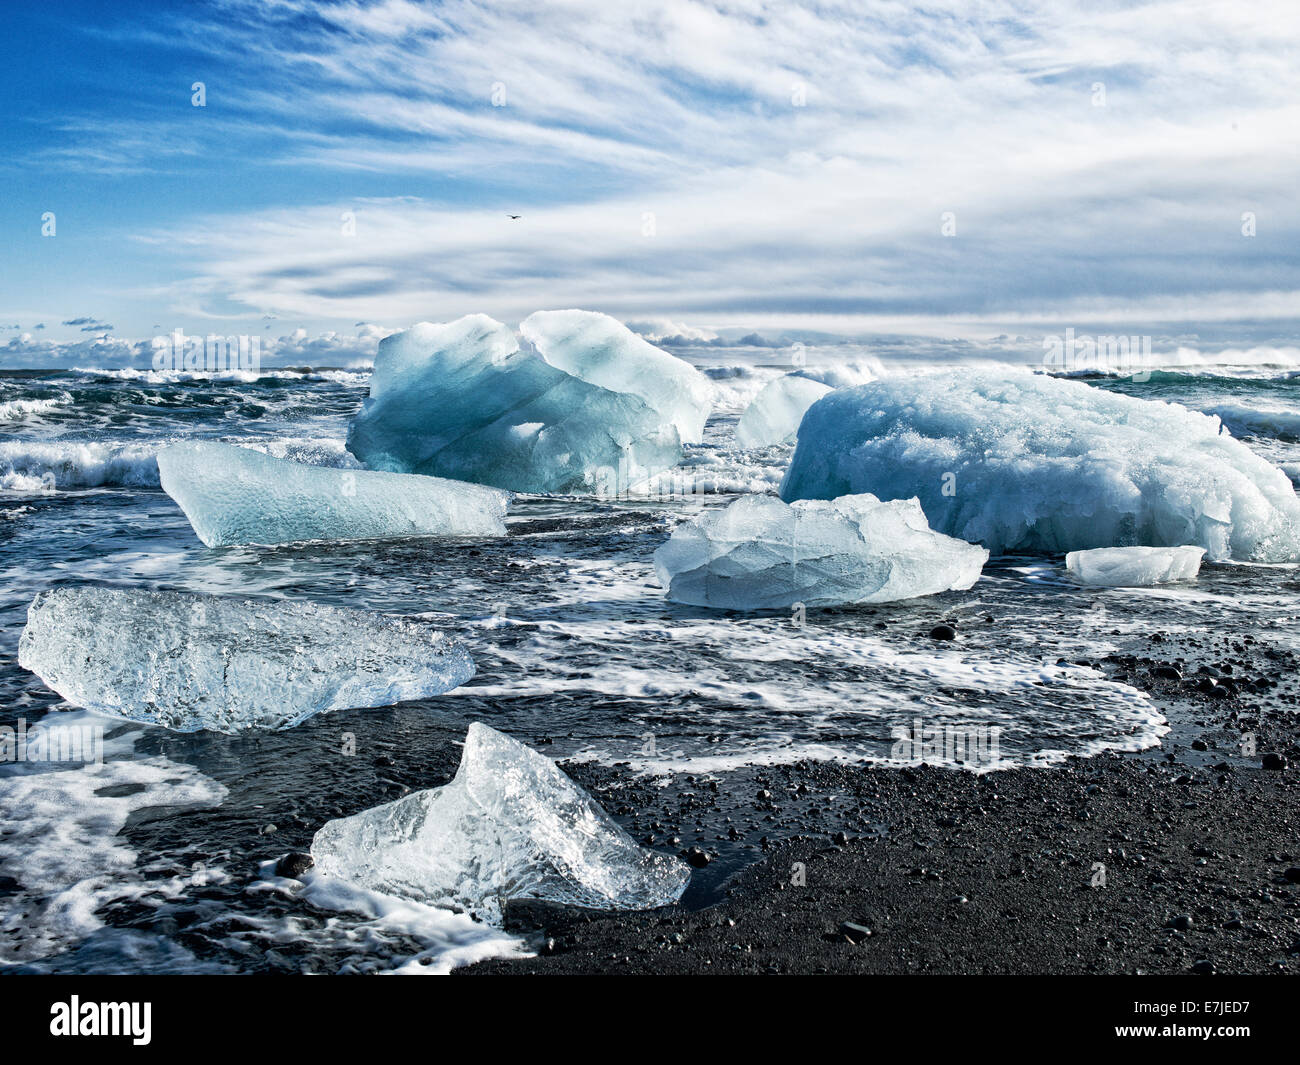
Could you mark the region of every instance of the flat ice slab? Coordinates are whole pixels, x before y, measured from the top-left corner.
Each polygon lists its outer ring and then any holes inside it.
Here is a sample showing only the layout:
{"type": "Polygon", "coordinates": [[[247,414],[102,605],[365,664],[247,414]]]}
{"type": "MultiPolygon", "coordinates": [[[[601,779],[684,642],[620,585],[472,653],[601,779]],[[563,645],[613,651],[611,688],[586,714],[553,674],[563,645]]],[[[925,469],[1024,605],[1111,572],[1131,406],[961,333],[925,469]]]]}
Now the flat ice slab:
{"type": "Polygon", "coordinates": [[[168,591],[143,591],[91,586],[53,589],[35,596],[19,644],[19,664],[37,675],[67,701],[93,711],[186,732],[206,729],[221,732],[288,728],[317,713],[338,709],[384,706],[443,693],[470,679],[475,670],[469,654],[459,642],[440,632],[381,615],[302,602],[239,599],[168,591]]]}
{"type": "Polygon", "coordinates": [[[418,792],[347,818],[327,822],[317,833],[310,848],[318,871],[384,894],[471,911],[492,919],[499,917],[502,902],[511,899],[535,899],[591,908],[644,909],[670,904],[680,897],[689,879],[689,868],[676,857],[642,848],[548,758],[477,721],[469,726],[459,770],[448,786],[418,792]]]}
{"type": "Polygon", "coordinates": [[[832,390],[829,385],[798,375],[786,375],[771,382],[762,389],[742,414],[736,429],[737,442],[743,449],[795,442],[802,417],[813,403],[832,390]]]}
{"type": "Polygon", "coordinates": [[[157,456],[161,485],[185,513],[201,542],[210,547],[244,544],[275,544],[314,540],[388,539],[421,536],[504,536],[504,519],[510,496],[506,492],[476,484],[416,475],[310,466],[276,458],[249,449],[215,442],[186,442],[166,447],[157,456]]]}
{"type": "Polygon", "coordinates": [[[1202,546],[1210,557],[1273,562],[1300,560],[1300,502],[1287,474],[1221,430],[1220,420],[1173,404],[1121,395],[1080,382],[1021,372],[967,371],[884,379],[830,393],[812,405],[800,425],[798,445],[781,487],[782,499],[829,498],[868,491],[886,499],[917,496],[933,528],[1000,552],[1062,553],[1102,546],[1202,546]]]}
{"type": "Polygon", "coordinates": [[[685,362],[655,348],[610,317],[577,311],[535,313],[521,327],[534,350],[521,350],[512,330],[484,315],[470,315],[447,324],[422,323],[380,342],[368,399],[350,427],[347,448],[371,469],[434,475],[526,492],[618,495],[682,461],[682,443],[698,441],[713,395],[707,378],[685,362]]]}
{"type": "Polygon", "coordinates": [[[824,501],[799,501],[790,506],[770,496],[747,496],[681,524],[655,555],[655,567],[670,600],[693,605],[743,610],[788,608],[799,602],[812,607],[885,602],[971,587],[979,578],[988,550],[932,531],[916,499],[882,502],[868,493],[824,501]]]}
{"type": "Polygon", "coordinates": [[[1066,555],[1066,568],[1081,582],[1088,585],[1137,587],[1195,579],[1205,552],[1205,548],[1184,546],[1171,548],[1137,547],[1108,548],[1071,552],[1066,555]]]}

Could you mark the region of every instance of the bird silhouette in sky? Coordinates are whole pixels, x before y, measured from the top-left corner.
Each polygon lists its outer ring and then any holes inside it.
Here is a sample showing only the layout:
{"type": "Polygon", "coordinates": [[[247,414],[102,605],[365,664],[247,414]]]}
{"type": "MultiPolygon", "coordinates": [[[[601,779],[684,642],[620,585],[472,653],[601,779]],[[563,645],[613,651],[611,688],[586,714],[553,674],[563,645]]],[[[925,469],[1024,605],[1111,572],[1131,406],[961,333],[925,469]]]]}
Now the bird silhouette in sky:
{"type": "Polygon", "coordinates": [[[521,215],[513,214],[508,214],[506,218],[513,220],[521,219],[521,215]]]}

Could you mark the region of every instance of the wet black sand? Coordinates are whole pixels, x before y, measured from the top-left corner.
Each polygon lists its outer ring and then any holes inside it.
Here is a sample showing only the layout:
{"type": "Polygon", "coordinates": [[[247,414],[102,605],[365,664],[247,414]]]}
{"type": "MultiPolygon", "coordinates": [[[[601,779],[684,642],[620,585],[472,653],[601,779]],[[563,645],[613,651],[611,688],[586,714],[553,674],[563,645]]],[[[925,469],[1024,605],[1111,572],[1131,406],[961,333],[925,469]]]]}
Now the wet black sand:
{"type": "Polygon", "coordinates": [[[1142,654],[1094,661],[1105,673],[1151,692],[1173,728],[1160,749],[1136,755],[1111,754],[1052,767],[977,775],[938,767],[892,768],[799,764],[657,789],[606,767],[564,766],[643,842],[684,852],[697,846],[714,860],[698,871],[682,905],[647,913],[600,914],[527,904],[511,909],[511,928],[532,935],[538,957],[481,963],[459,973],[1249,973],[1300,972],[1300,706],[1293,655],[1257,646],[1252,637],[1184,638],[1156,631],[1142,654]]]}

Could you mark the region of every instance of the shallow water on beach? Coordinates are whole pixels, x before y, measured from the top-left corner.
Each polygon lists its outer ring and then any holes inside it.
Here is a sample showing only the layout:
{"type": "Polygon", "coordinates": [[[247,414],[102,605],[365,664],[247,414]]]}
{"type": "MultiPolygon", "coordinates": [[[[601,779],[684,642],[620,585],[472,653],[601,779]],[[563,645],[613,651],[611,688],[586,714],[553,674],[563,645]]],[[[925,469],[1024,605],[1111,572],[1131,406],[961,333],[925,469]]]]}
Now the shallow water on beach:
{"type": "MultiPolygon", "coordinates": [[[[614,501],[521,497],[512,509],[506,538],[492,542],[413,541],[207,550],[158,484],[153,454],[168,441],[201,438],[247,443],[298,461],[350,467],[345,427],[366,394],[366,373],[269,371],[258,377],[209,380],[131,371],[10,371],[0,374],[0,726],[50,720],[107,726],[103,766],[0,765],[0,964],[52,969],[243,969],[269,944],[306,938],[340,964],[431,971],[518,947],[518,941],[465,919],[425,908],[391,910],[373,899],[299,899],[283,881],[247,869],[287,849],[271,834],[256,853],[226,853],[205,840],[231,838],[229,826],[328,809],[335,803],[339,736],[388,747],[454,742],[477,719],[561,758],[598,763],[659,783],[811,759],[869,763],[895,756],[900,731],[926,727],[996,730],[997,743],[964,764],[980,771],[1018,764],[1050,765],[1070,755],[1153,747],[1167,728],[1148,697],[1083,664],[1167,625],[1189,632],[1247,631],[1266,645],[1295,647],[1300,581],[1295,567],[1206,564],[1196,584],[1151,590],[1087,589],[1070,582],[1059,559],[997,558],[973,590],[871,608],[741,616],[666,603],[650,559],[677,521],[745,492],[776,490],[791,449],[737,450],[731,436],[743,403],[786,367],[710,366],[724,404],[659,497],[614,501]],[[45,587],[82,582],[317,601],[421,618],[464,638],[478,666],[474,679],[453,693],[400,707],[334,714],[275,737],[179,737],[70,710],[15,662],[27,605],[45,587]],[[194,891],[196,876],[210,895],[211,950],[199,958],[172,935],[166,916],[194,891]],[[957,625],[960,640],[938,644],[926,635],[941,620],[957,625]],[[160,918],[141,933],[141,906],[160,918]],[[289,900],[268,917],[265,898],[289,900]]],[[[1143,381],[1099,377],[1092,384],[1216,413],[1227,428],[1296,478],[1300,473],[1300,379],[1256,371],[1256,376],[1158,373],[1143,381]]],[[[347,812],[391,799],[377,784],[371,794],[348,793],[347,812]]]]}

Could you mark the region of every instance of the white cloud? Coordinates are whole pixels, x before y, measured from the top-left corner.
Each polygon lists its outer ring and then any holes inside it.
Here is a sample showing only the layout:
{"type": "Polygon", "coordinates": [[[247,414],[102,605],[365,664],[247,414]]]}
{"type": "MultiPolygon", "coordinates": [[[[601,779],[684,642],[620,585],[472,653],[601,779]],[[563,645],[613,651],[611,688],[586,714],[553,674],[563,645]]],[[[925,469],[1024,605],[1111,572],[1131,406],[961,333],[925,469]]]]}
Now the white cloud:
{"type": "MultiPolygon", "coordinates": [[[[747,322],[1046,321],[1080,315],[1157,320],[1297,319],[1294,202],[1300,147],[1300,25],[1291,2],[1101,3],[1076,12],[1052,0],[936,0],[919,8],[900,3],[670,0],[649,6],[589,0],[361,4],[228,0],[217,18],[188,23],[185,40],[266,75],[229,86],[212,128],[238,139],[255,126],[281,144],[279,163],[407,179],[422,195],[317,199],[307,183],[293,203],[196,219],[144,236],[162,253],[182,247],[192,268],[162,294],[186,312],[263,315],[321,321],[445,319],[480,309],[510,322],[541,307],[585,306],[641,321],[684,318],[700,330],[747,322]],[[356,236],[340,233],[341,212],[356,212],[356,236]],[[1243,238],[1241,216],[1255,212],[1259,235],[1243,238]],[[940,234],[945,211],[955,218],[956,236],[940,234]]],[[[91,130],[88,157],[103,163],[111,133],[91,130]]],[[[119,130],[128,146],[150,135],[139,118],[119,130]]]]}

